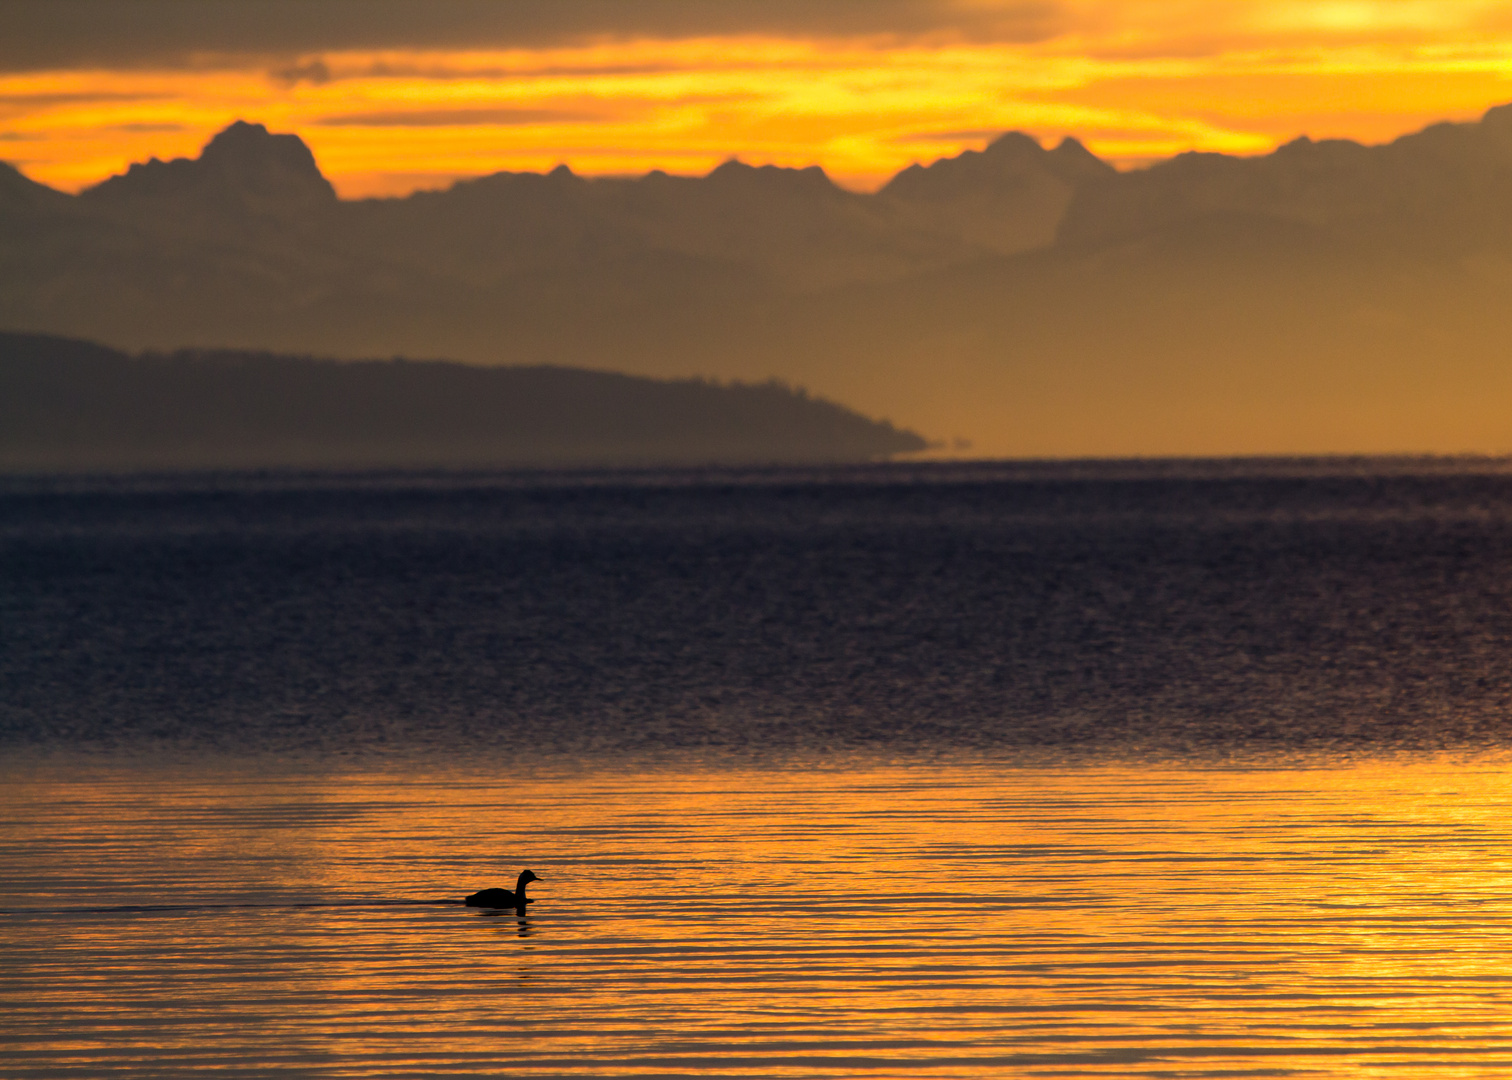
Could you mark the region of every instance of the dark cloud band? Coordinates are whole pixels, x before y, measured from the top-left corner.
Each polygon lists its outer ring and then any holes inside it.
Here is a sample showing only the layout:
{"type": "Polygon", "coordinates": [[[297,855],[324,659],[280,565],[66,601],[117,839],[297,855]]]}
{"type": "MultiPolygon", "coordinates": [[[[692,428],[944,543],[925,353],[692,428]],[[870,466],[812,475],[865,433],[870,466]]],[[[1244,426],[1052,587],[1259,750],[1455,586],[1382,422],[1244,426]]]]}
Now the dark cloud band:
{"type": "Polygon", "coordinates": [[[1053,35],[1061,21],[1061,5],[1053,0],[1003,0],[999,3],[962,5],[956,0],[509,0],[0,0],[0,69],[13,71],[89,67],[133,67],[203,63],[207,58],[293,56],[339,49],[532,47],[604,38],[763,34],[806,36],[900,36],[958,35],[965,38],[1030,41],[1053,35]]]}

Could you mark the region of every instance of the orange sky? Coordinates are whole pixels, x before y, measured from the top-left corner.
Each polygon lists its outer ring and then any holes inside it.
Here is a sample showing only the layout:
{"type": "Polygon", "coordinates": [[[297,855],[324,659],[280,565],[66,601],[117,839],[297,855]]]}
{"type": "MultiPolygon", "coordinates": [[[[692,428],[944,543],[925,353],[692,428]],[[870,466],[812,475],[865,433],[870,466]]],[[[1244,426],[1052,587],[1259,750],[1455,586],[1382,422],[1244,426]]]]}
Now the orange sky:
{"type": "Polygon", "coordinates": [[[74,191],[148,157],[193,156],[212,133],[238,117],[302,135],[343,196],[402,192],[503,169],[544,170],[564,161],[579,173],[704,172],[731,155],[755,164],[820,165],[848,186],[871,189],[904,165],[981,146],[990,133],[1019,128],[1048,141],[1074,134],[1103,156],[1128,164],[1193,148],[1257,154],[1300,134],[1382,141],[1440,119],[1467,119],[1512,98],[1512,4],[1464,0],[1344,0],[1317,2],[1115,0],[840,0],[816,14],[781,0],[665,0],[615,6],[600,0],[434,0],[428,7],[403,0],[300,0],[197,0],[0,0],[15,30],[0,50],[0,155],[37,180],[74,191]]]}

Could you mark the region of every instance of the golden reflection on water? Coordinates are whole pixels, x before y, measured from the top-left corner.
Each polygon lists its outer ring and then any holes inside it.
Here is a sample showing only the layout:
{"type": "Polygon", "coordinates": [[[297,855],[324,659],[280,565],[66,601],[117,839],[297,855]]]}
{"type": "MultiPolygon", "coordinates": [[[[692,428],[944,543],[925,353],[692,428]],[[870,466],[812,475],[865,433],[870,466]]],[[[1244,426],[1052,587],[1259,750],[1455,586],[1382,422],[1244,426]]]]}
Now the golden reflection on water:
{"type": "Polygon", "coordinates": [[[0,832],[0,1076],[289,1071],[297,1075],[424,1076],[448,1074],[865,1076],[1505,1076],[1512,1069],[1508,777],[1501,759],[1417,758],[1234,765],[968,762],[573,771],[284,773],[42,766],[5,775],[0,832]],[[505,884],[527,865],[541,875],[528,915],[413,903],[505,884]]]}

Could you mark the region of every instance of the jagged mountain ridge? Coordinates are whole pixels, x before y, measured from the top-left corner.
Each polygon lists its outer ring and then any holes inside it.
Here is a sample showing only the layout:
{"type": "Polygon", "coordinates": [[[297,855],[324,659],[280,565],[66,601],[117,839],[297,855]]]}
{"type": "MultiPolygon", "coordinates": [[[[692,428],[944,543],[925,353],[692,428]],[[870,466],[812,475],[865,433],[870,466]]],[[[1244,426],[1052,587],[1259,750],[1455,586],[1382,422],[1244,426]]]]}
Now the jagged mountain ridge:
{"type": "Polygon", "coordinates": [[[182,211],[187,204],[203,203],[212,209],[230,213],[247,212],[284,216],[330,207],[338,201],[335,190],[319,170],[312,152],[296,134],[270,134],[265,127],[238,121],[215,135],[196,159],[176,159],[166,162],[155,158],[131,165],[126,173],[111,177],[83,193],[83,199],[105,207],[139,208],[156,203],[171,211],[182,211]]]}
{"type": "Polygon", "coordinates": [[[17,241],[0,252],[0,325],[89,337],[132,348],[171,348],[186,343],[279,349],[343,355],[443,354],[481,362],[554,363],[640,370],[660,351],[680,357],[666,374],[733,374],[717,360],[730,333],[748,338],[798,295],[916,274],[1043,243],[1070,193],[1052,153],[1007,142],[1011,155],[990,147],[982,159],[1012,158],[996,175],[1018,175],[1037,190],[1052,189],[1051,206],[1019,213],[1023,228],[996,227],[991,237],[977,242],[959,220],[957,183],[946,199],[929,199],[926,183],[902,197],[859,195],[836,187],[819,169],[754,168],[732,160],[701,179],[653,173],[635,180],[585,180],[562,167],[546,175],[501,173],[400,199],[337,201],[301,141],[240,121],[216,136],[197,159],[147,163],[74,196],[41,202],[46,188],[0,202],[0,226],[17,241]]]}
{"type": "Polygon", "coordinates": [[[1057,238],[1066,245],[1096,247],[1167,230],[1206,215],[1249,215],[1321,228],[1341,237],[1398,250],[1417,249],[1467,251],[1506,247],[1512,236],[1512,105],[1490,109],[1478,124],[1439,123],[1381,146],[1365,146],[1351,141],[1299,138],[1260,158],[1238,158],[1212,153],[1189,153],[1132,173],[1090,178],[1080,187],[1061,224],[1057,238]]]}
{"type": "Polygon", "coordinates": [[[198,158],[140,163],[50,210],[100,226],[141,225],[172,239],[202,234],[208,243],[243,243],[254,259],[267,259],[277,240],[312,243],[352,260],[418,268],[470,282],[498,283],[514,272],[655,252],[744,269],[782,291],[819,289],[872,280],[890,280],[988,254],[1005,254],[1048,242],[1071,191],[1064,149],[1050,153],[1024,136],[1008,135],[983,152],[955,158],[958,173],[980,158],[974,183],[963,184],[942,163],[902,175],[879,196],[841,190],[818,168],[753,167],[732,160],[699,179],[656,172],[634,179],[584,179],[562,166],[548,174],[501,173],[398,199],[339,201],[297,136],[270,134],[260,125],[237,122],[214,137],[198,158]],[[1013,228],[998,220],[989,234],[978,235],[960,218],[984,207],[1010,208],[1013,228]]]}
{"type": "Polygon", "coordinates": [[[1512,108],[1471,123],[1437,125],[1382,146],[1299,140],[1261,158],[1188,154],[1140,171],[1117,173],[1072,140],[1052,150],[1012,133],[980,151],[905,170],[872,196],[840,190],[820,171],[725,164],[708,176],[586,180],[563,168],[548,174],[497,174],[396,200],[334,200],[301,143],[244,123],[222,132],[209,159],[147,166],[73,197],[0,174],[0,325],[82,335],[134,348],[205,344],[341,355],[446,355],[481,363],[563,364],[654,375],[786,380],[939,435],[964,434],[990,453],[1073,453],[1512,449],[1497,421],[1500,344],[1512,328],[1499,298],[1512,282],[1512,108]],[[1408,402],[1435,402],[1428,422],[1408,402]]]}
{"type": "Polygon", "coordinates": [[[1050,152],[1029,136],[1011,131],[995,140],[983,151],[966,151],[954,158],[943,158],[927,166],[915,164],[901,171],[881,189],[880,195],[906,204],[936,230],[1001,255],[1052,245],[1066,210],[1084,182],[1117,176],[1112,166],[1093,155],[1079,142],[1068,137],[1050,152]]]}

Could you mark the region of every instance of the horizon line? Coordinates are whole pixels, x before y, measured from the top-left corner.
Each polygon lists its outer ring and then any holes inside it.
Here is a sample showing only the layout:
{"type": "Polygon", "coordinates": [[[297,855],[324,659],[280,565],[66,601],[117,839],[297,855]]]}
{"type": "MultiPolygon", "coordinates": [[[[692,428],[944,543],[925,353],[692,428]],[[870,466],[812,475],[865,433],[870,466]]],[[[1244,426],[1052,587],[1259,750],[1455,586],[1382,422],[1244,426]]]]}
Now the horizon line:
{"type": "MultiPolygon", "coordinates": [[[[1226,157],[1236,160],[1259,160],[1298,143],[1319,144],[1344,143],[1368,149],[1388,146],[1441,126],[1465,127],[1479,124],[1499,108],[1512,108],[1512,100],[1493,102],[1469,120],[1438,119],[1383,141],[1371,142],[1340,136],[1314,137],[1306,131],[1279,142],[1266,151],[1247,154],[1208,150],[1184,150],[1170,155],[1130,160],[1101,156],[1080,136],[1064,133],[1052,147],[1050,140],[1020,128],[1007,128],[992,134],[981,134],[981,148],[969,148],[927,160],[919,159],[890,174],[873,188],[859,187],[847,183],[844,174],[833,174],[817,161],[802,165],[743,161],[740,149],[729,153],[705,172],[683,172],[657,166],[641,172],[620,171],[580,172],[566,159],[538,171],[504,169],[476,173],[395,171],[372,173],[383,176],[434,177],[442,182],[433,187],[422,184],[402,191],[347,194],[335,190],[339,202],[402,200],[415,194],[445,192],[462,184],[498,176],[532,176],[544,178],[564,172],[573,179],[589,182],[638,182],[657,175],[680,180],[705,180],[732,164],[755,170],[770,169],[796,173],[817,170],[831,185],[852,195],[878,195],[892,180],[914,168],[928,169],[938,163],[984,152],[1006,137],[1017,135],[1033,141],[1047,155],[1072,142],[1122,175],[1139,172],[1188,156],[1226,157]]],[[[26,170],[27,161],[0,157],[0,162],[34,184],[73,198],[153,162],[198,161],[213,139],[241,124],[261,129],[271,136],[294,136],[315,156],[301,125],[290,125],[292,130],[274,131],[265,122],[238,117],[222,125],[200,145],[198,156],[162,158],[154,154],[145,160],[130,162],[125,171],[114,172],[71,191],[34,178],[26,170]]],[[[318,173],[336,189],[337,185],[315,160],[318,173]]]]}

